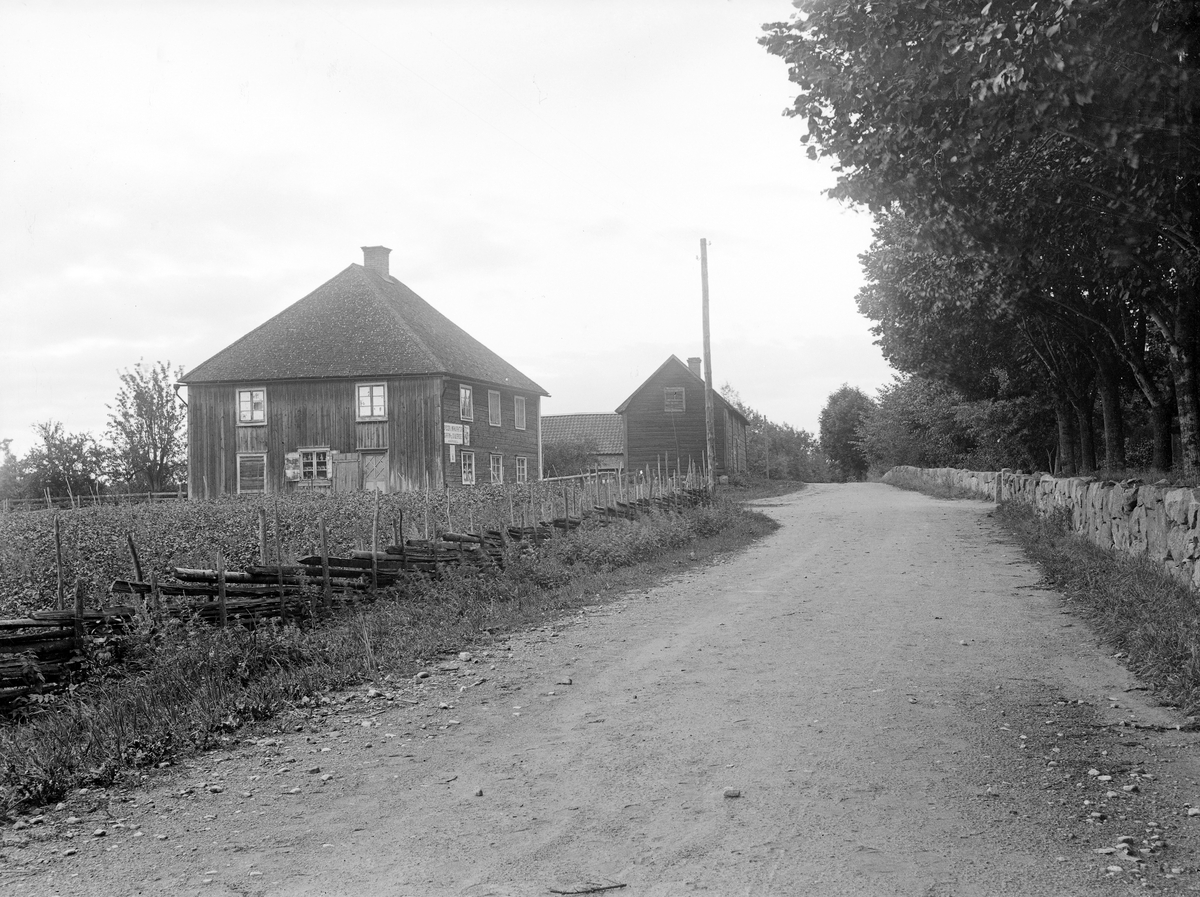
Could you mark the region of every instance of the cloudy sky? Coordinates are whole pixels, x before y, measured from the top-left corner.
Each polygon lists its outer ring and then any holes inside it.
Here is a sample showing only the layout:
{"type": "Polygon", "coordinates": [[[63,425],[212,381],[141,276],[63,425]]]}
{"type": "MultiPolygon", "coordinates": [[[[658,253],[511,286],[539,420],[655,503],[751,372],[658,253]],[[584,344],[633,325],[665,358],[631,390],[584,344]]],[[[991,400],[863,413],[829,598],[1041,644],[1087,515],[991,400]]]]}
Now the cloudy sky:
{"type": "Polygon", "coordinates": [[[780,115],[793,95],[784,64],[756,44],[762,23],[790,16],[788,0],[398,0],[394,2],[20,2],[0,0],[0,302],[4,333],[0,361],[0,437],[27,451],[35,421],[61,420],[69,430],[102,433],[121,370],[143,359],[193,367],[362,257],[362,245],[390,246],[392,274],[551,392],[544,412],[611,411],[670,355],[701,355],[699,239],[708,237],[714,377],[769,417],[814,431],[826,396],[845,381],[871,392],[892,377],[854,303],[871,220],[822,196],[830,170],[804,158],[800,122],[780,115]]]}

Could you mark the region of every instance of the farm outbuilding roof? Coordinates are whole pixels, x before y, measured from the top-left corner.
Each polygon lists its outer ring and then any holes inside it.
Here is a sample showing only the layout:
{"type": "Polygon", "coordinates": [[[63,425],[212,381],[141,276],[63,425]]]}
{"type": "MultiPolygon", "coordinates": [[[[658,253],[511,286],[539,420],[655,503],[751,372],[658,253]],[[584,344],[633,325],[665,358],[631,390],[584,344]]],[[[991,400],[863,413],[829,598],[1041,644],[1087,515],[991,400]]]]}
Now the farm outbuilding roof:
{"type": "Polygon", "coordinates": [[[546,415],[542,416],[542,441],[547,444],[587,440],[592,443],[593,451],[599,454],[622,454],[625,448],[625,434],[624,421],[620,414],[610,413],[577,413],[579,414],[546,415]]]}
{"type": "Polygon", "coordinates": [[[378,270],[353,263],[336,276],[187,373],[181,380],[187,384],[326,378],[355,378],[413,375],[449,375],[542,395],[547,392],[432,306],[399,280],[378,270]]]}

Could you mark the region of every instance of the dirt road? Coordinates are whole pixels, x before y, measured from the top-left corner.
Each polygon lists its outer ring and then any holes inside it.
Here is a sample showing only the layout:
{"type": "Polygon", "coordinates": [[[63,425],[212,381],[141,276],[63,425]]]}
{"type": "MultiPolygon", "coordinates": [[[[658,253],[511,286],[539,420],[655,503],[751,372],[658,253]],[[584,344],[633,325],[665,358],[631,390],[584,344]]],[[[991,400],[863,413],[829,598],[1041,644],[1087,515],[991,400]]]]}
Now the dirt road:
{"type": "Polygon", "coordinates": [[[1056,594],[1038,589],[1039,575],[1001,535],[983,502],[949,502],[870,484],[814,487],[764,508],[784,526],[746,552],[657,587],[437,666],[429,678],[382,685],[288,721],[288,731],[157,774],[144,791],[77,795],[41,824],[60,833],[7,854],[1,888],[12,894],[533,895],[620,884],[619,895],[1073,895],[1186,892],[1199,885],[1189,801],[1200,804],[1192,734],[1139,727],[1177,721],[1149,700],[1056,594]]]}

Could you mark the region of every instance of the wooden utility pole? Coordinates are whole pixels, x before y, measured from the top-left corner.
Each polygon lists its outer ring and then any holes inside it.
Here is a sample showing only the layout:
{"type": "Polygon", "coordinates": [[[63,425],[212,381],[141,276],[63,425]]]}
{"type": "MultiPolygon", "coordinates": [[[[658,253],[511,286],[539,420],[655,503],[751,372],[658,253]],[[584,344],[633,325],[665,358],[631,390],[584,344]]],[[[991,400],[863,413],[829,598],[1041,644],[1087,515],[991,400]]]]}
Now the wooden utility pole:
{"type": "Polygon", "coordinates": [[[713,388],[711,360],[708,275],[707,262],[707,239],[701,238],[700,245],[703,315],[703,344],[705,387],[705,416],[707,467],[707,488],[710,493],[715,489],[715,463],[714,450],[715,446],[713,388]]]}

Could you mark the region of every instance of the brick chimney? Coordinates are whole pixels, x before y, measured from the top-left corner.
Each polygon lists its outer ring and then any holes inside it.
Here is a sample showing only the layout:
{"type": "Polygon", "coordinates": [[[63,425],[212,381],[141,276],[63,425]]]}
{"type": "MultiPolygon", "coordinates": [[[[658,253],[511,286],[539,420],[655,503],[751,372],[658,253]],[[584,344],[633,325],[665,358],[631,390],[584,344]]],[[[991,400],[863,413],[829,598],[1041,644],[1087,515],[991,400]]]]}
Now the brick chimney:
{"type": "Polygon", "coordinates": [[[389,259],[390,249],[383,246],[362,246],[364,257],[364,266],[367,270],[375,272],[384,277],[389,277],[389,259]]]}
{"type": "Polygon", "coordinates": [[[698,357],[691,357],[686,360],[690,371],[703,380],[702,359],[698,357]]]}

